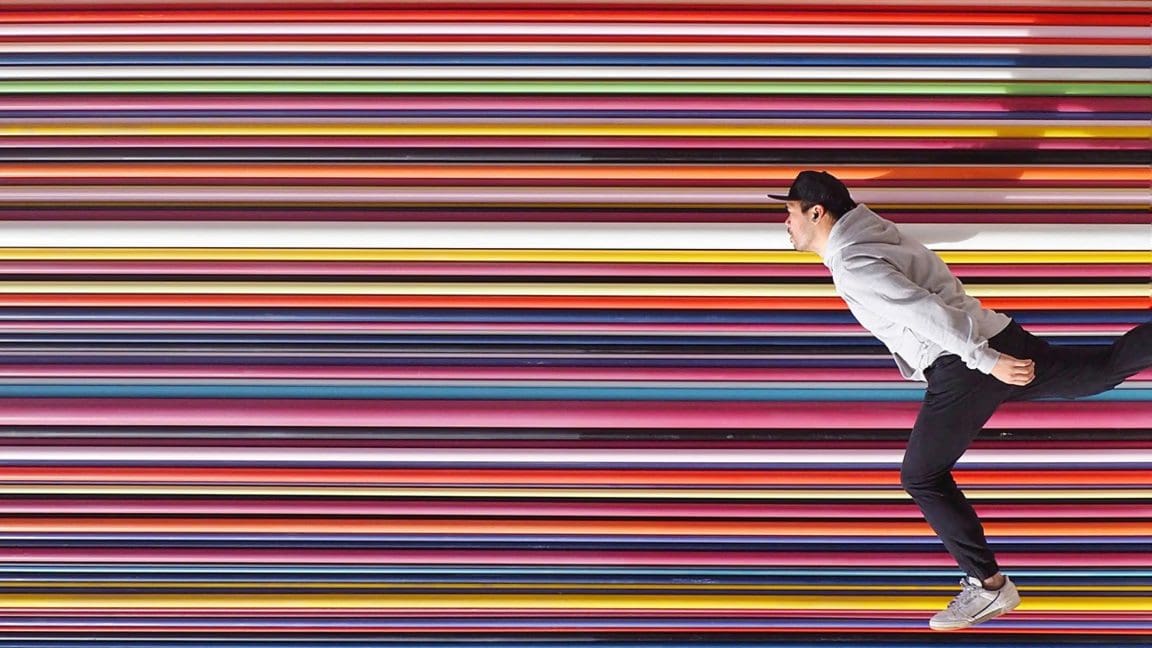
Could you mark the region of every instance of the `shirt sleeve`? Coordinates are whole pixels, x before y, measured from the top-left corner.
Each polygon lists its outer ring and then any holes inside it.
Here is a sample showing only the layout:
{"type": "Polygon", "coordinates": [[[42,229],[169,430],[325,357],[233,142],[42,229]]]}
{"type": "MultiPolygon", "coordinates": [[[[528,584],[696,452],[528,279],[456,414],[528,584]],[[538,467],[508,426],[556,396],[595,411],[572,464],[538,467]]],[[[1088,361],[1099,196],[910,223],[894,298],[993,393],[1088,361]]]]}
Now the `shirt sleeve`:
{"type": "Polygon", "coordinates": [[[988,346],[988,340],[979,334],[977,325],[971,316],[963,310],[948,305],[938,296],[912,281],[890,264],[878,259],[863,261],[853,260],[838,279],[837,286],[843,298],[887,320],[898,323],[923,338],[960,357],[969,368],[989,375],[1002,354],[988,346]]]}

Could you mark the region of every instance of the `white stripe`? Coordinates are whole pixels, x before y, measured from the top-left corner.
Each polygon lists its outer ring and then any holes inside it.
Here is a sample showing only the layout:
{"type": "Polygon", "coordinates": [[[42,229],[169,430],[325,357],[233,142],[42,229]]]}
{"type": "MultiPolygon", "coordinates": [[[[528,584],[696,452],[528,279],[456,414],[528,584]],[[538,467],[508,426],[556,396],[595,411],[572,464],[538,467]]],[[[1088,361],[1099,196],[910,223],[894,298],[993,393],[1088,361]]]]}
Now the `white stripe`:
{"type": "MultiPolygon", "coordinates": [[[[279,222],[273,228],[262,222],[50,221],[0,221],[0,238],[7,247],[53,247],[362,248],[557,249],[792,250],[778,214],[766,214],[764,224],[702,223],[523,223],[449,222],[443,223],[279,222]]],[[[937,250],[1119,250],[1148,251],[1152,245],[1152,229],[1145,225],[1003,224],[913,224],[901,226],[901,230],[937,250]]]]}
{"type": "Polygon", "coordinates": [[[747,80],[903,80],[1008,81],[1044,80],[1077,81],[1152,81],[1152,70],[1120,68],[1020,68],[938,67],[828,67],[806,66],[789,67],[747,66],[550,66],[544,65],[486,66],[444,65],[439,66],[337,65],[292,66],[272,65],[211,65],[0,66],[0,80],[111,79],[502,79],[664,79],[681,80],[702,79],[747,80]]]}
{"type": "Polygon", "coordinates": [[[952,26],[900,25],[829,25],[783,24],[754,25],[730,23],[701,24],[595,23],[452,23],[417,22],[408,23],[147,23],[51,24],[37,23],[0,25],[0,37],[28,37],[186,35],[418,35],[429,34],[452,35],[501,35],[718,36],[853,37],[873,38],[894,37],[923,38],[1014,38],[1018,39],[1065,38],[1147,39],[1147,29],[1143,27],[1021,26],[956,25],[952,26]]]}

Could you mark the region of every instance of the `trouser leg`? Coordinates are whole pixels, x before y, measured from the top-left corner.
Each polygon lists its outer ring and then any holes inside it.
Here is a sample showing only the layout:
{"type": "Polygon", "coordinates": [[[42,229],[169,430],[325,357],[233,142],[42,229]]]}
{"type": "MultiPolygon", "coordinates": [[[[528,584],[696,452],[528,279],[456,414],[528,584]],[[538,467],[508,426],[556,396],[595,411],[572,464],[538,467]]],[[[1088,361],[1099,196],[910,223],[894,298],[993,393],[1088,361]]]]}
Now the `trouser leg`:
{"type": "Polygon", "coordinates": [[[901,483],[919,507],[927,521],[964,572],[982,580],[995,574],[999,570],[994,554],[989,547],[980,520],[951,475],[952,468],[975,439],[986,422],[1011,391],[1009,386],[988,375],[969,369],[956,356],[948,356],[934,366],[923,403],[909,439],[901,469],[901,483]]]}
{"type": "Polygon", "coordinates": [[[922,407],[912,431],[901,469],[901,481],[952,556],[967,574],[985,580],[999,570],[978,517],[951,475],[951,470],[1001,403],[1010,400],[1027,400],[1048,397],[1077,398],[1107,391],[1152,364],[1152,321],[1135,327],[1108,347],[1053,346],[1013,323],[989,341],[993,348],[1016,357],[1035,360],[1036,378],[1026,387],[1009,386],[988,375],[966,368],[957,356],[945,356],[934,363],[922,407]]]}
{"type": "Polygon", "coordinates": [[[1152,366],[1152,322],[1148,322],[1131,329],[1108,347],[1051,345],[1025,331],[1014,323],[1009,326],[1019,329],[1011,338],[1014,348],[1002,350],[1018,357],[1033,358],[1036,364],[1036,378],[1031,384],[1015,391],[1009,400],[1030,400],[1049,397],[1070,398],[1084,397],[1108,391],[1140,371],[1152,366]]]}

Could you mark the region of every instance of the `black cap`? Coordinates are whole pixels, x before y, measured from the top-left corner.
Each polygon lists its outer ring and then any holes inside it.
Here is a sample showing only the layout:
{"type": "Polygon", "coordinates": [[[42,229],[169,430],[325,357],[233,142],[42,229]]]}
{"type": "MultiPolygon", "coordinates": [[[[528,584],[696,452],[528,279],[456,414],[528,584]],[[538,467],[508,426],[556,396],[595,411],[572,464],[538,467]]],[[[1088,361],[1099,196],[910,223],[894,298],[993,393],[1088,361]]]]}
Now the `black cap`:
{"type": "Polygon", "coordinates": [[[804,170],[798,174],[792,184],[787,195],[767,194],[771,198],[784,201],[799,201],[814,204],[820,204],[830,211],[837,215],[842,215],[858,205],[851,197],[849,190],[841,181],[825,171],[804,170]]]}

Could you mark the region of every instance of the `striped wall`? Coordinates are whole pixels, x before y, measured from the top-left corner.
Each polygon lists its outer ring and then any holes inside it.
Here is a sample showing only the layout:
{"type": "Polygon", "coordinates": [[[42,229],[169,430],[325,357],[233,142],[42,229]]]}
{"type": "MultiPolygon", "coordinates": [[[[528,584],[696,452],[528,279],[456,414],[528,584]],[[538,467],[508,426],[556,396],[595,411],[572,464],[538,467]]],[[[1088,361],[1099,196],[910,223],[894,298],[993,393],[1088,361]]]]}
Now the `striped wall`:
{"type": "Polygon", "coordinates": [[[789,250],[781,206],[764,199],[804,168],[829,169],[859,198],[941,253],[974,294],[1057,344],[1104,344],[1150,315],[1149,6],[1133,0],[806,2],[627,0],[464,2],[265,0],[5,0],[0,19],[0,646],[11,647],[662,646],[1145,646],[1152,642],[1152,371],[1091,400],[1005,405],[957,472],[1025,599],[1020,610],[971,634],[929,634],[925,620],[953,596],[960,575],[898,485],[897,467],[924,385],[902,381],[883,348],[850,318],[817,258],[789,250]]]}

